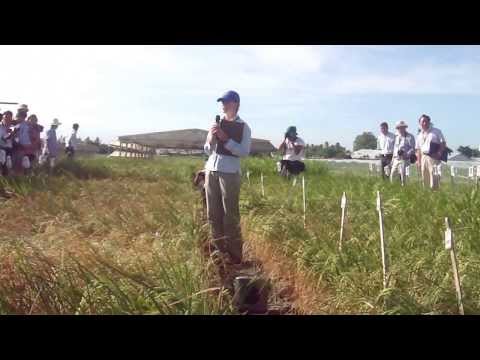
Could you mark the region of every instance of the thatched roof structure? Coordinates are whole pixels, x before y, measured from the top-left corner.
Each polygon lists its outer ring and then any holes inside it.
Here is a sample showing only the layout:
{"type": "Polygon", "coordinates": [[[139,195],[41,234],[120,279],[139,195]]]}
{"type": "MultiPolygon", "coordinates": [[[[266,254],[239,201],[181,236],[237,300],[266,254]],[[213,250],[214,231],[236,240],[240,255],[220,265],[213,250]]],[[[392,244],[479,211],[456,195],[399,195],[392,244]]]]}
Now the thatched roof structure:
{"type": "MultiPolygon", "coordinates": [[[[129,143],[156,148],[173,149],[180,149],[201,150],[203,149],[208,132],[206,130],[198,129],[187,129],[181,130],[159,132],[133,135],[118,136],[118,141],[122,143],[129,143]]],[[[251,154],[265,153],[274,152],[275,148],[268,140],[258,139],[252,139],[251,154]]]]}

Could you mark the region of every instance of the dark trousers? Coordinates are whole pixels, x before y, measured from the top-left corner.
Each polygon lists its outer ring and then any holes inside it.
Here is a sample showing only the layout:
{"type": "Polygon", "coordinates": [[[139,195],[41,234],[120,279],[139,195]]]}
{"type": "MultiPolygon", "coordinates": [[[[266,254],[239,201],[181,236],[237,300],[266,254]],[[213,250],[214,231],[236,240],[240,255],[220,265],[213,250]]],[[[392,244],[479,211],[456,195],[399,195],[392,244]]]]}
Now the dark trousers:
{"type": "Polygon", "coordinates": [[[299,161],[281,160],[281,165],[282,169],[285,168],[288,172],[288,173],[293,175],[297,175],[302,172],[305,171],[305,165],[303,162],[299,161]]]}
{"type": "Polygon", "coordinates": [[[385,173],[385,167],[391,164],[392,160],[393,154],[389,154],[385,155],[381,155],[381,172],[383,180],[388,178],[385,173]]]}

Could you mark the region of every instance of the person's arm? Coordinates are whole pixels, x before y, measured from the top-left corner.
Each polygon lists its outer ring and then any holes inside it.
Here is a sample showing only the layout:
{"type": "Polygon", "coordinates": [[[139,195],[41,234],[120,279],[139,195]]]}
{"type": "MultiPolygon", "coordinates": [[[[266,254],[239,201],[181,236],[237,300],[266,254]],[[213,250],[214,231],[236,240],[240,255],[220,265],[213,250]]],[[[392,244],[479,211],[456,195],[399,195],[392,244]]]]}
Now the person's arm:
{"type": "Polygon", "coordinates": [[[243,130],[242,140],[241,143],[236,143],[233,139],[229,139],[223,146],[228,150],[234,155],[239,157],[243,157],[248,156],[250,152],[251,142],[251,131],[248,125],[245,123],[243,130]]]}
{"type": "Polygon", "coordinates": [[[215,136],[213,134],[213,130],[216,124],[214,124],[209,131],[207,135],[206,141],[204,145],[204,151],[207,155],[211,155],[213,146],[216,142],[217,141],[215,136]]]}

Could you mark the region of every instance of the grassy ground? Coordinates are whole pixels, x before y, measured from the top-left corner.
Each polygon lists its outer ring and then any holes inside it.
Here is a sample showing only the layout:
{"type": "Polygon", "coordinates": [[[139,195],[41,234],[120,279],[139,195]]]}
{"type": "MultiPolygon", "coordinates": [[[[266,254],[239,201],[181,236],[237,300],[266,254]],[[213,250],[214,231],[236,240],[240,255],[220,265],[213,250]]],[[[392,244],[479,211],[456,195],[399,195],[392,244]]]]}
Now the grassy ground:
{"type": "MultiPolygon", "coordinates": [[[[73,163],[62,162],[53,176],[39,175],[35,177],[10,180],[1,179],[0,187],[9,189],[17,195],[0,203],[0,313],[97,314],[225,314],[233,312],[226,295],[211,287],[197,244],[207,233],[199,218],[200,197],[191,185],[192,173],[203,166],[202,158],[167,157],[156,160],[92,158],[73,163]]],[[[381,313],[385,314],[456,313],[457,309],[449,255],[443,245],[444,216],[451,219],[456,240],[466,313],[480,313],[480,197],[475,187],[466,183],[452,187],[448,180],[443,182],[441,191],[433,193],[420,188],[414,177],[405,188],[384,182],[362,170],[317,162],[307,163],[306,183],[307,207],[306,227],[304,229],[301,181],[295,186],[276,175],[274,159],[252,159],[241,162],[244,175],[241,196],[241,209],[245,241],[254,242],[264,250],[267,246],[289,260],[289,270],[294,265],[314,286],[308,287],[321,289],[324,301],[312,313],[381,313]],[[383,291],[378,222],[375,199],[377,190],[381,191],[384,201],[387,253],[391,264],[389,288],[383,291]],[[338,249],[341,195],[345,190],[348,200],[345,240],[342,253],[338,249]],[[264,174],[265,198],[261,196],[260,173],[264,174]],[[250,183],[246,177],[247,169],[250,174],[250,183]]]]}
{"type": "Polygon", "coordinates": [[[480,197],[476,188],[467,184],[457,184],[453,189],[449,181],[442,182],[442,190],[434,193],[420,187],[414,176],[406,188],[383,181],[377,177],[363,176],[351,171],[339,171],[338,167],[317,162],[308,164],[309,168],[306,174],[307,215],[306,228],[303,227],[303,211],[301,181],[295,186],[275,175],[273,159],[247,161],[243,166],[250,169],[250,186],[246,185],[242,198],[244,223],[248,224],[249,232],[266,239],[294,259],[304,269],[315,274],[318,281],[324,283],[329,290],[329,313],[383,313],[408,314],[431,313],[457,313],[457,308],[449,254],[444,250],[443,233],[445,216],[451,219],[457,244],[460,273],[464,291],[465,313],[480,313],[480,288],[479,284],[480,264],[480,197]],[[378,218],[376,207],[376,190],[381,192],[384,202],[387,253],[391,264],[389,288],[383,291],[378,218]],[[338,249],[340,222],[340,198],[345,190],[348,202],[345,242],[341,253],[338,249]],[[264,175],[265,199],[261,197],[259,172],[261,168],[264,175]]]}
{"type": "Polygon", "coordinates": [[[198,219],[198,197],[190,183],[191,171],[199,165],[197,160],[155,161],[120,159],[91,159],[74,163],[60,163],[55,176],[39,175],[30,179],[3,180],[3,185],[19,195],[0,203],[0,215],[2,222],[0,229],[0,314],[214,314],[231,313],[231,307],[218,290],[209,288],[209,284],[197,245],[205,230],[198,219]]]}

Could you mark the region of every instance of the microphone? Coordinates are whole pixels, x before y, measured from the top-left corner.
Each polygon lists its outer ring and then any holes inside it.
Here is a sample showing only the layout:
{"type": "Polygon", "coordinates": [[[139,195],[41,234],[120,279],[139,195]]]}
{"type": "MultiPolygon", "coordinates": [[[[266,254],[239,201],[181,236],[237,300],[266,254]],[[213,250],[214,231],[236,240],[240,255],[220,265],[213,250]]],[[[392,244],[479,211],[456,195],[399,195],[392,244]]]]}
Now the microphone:
{"type": "Polygon", "coordinates": [[[220,115],[216,115],[216,116],[215,120],[218,125],[220,122],[220,115]]]}

